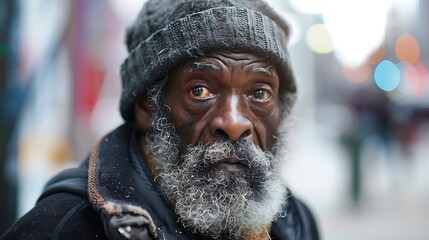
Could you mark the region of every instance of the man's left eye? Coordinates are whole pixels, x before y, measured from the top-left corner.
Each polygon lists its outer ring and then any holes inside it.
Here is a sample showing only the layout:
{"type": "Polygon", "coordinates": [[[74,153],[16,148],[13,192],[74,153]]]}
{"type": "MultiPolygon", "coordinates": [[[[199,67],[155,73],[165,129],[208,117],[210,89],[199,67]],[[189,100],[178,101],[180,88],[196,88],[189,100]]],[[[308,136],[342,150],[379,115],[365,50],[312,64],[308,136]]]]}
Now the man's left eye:
{"type": "Polygon", "coordinates": [[[270,94],[267,90],[263,89],[257,89],[251,94],[250,98],[255,101],[260,102],[265,102],[271,99],[271,95],[270,94]]]}

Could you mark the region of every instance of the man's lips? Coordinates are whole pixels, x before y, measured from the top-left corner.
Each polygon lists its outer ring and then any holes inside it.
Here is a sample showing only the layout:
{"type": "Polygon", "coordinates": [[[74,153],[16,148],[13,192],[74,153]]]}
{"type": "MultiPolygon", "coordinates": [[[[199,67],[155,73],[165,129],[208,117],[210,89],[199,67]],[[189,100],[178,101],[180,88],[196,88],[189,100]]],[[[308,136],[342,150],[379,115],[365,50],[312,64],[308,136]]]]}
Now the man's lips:
{"type": "Polygon", "coordinates": [[[248,161],[240,159],[234,158],[236,157],[232,157],[223,160],[217,164],[216,163],[216,168],[220,169],[218,170],[223,170],[229,172],[236,172],[247,171],[248,169],[248,161]]]}
{"type": "Polygon", "coordinates": [[[229,158],[227,158],[225,159],[219,162],[219,163],[236,164],[240,164],[245,166],[248,167],[248,161],[244,159],[240,159],[234,156],[233,156],[229,158]]]}

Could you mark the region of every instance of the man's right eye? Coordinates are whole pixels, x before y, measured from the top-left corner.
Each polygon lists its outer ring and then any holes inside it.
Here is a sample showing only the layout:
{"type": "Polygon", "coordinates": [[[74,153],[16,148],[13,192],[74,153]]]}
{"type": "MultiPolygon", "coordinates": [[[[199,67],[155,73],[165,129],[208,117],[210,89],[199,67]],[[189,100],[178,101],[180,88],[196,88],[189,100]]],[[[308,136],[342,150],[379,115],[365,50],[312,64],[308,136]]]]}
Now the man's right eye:
{"type": "Polygon", "coordinates": [[[206,99],[214,97],[214,94],[209,91],[206,87],[202,86],[199,86],[192,88],[190,91],[191,96],[198,99],[206,99]]]}

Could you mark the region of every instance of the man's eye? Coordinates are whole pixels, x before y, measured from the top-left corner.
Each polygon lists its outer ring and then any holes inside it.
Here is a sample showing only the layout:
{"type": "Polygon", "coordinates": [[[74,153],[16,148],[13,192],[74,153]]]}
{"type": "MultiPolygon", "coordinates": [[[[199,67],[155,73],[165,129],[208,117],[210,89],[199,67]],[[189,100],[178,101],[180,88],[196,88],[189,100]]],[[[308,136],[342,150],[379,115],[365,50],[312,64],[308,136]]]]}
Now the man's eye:
{"type": "Polygon", "coordinates": [[[194,97],[198,99],[205,99],[210,98],[214,96],[206,87],[200,86],[198,86],[191,89],[190,94],[194,97]]]}
{"type": "Polygon", "coordinates": [[[263,89],[259,89],[255,91],[254,91],[251,96],[251,99],[258,102],[265,102],[271,99],[271,95],[270,94],[267,90],[263,89]]]}

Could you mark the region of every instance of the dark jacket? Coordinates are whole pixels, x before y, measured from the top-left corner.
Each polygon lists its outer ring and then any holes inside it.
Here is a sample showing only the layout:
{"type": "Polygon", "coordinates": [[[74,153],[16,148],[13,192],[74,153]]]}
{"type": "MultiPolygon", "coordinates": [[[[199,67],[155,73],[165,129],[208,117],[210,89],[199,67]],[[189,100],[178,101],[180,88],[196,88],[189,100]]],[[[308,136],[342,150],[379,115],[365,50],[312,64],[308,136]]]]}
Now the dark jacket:
{"type": "MultiPolygon", "coordinates": [[[[129,125],[123,125],[109,134],[100,141],[86,161],[76,168],[66,170],[56,176],[48,182],[35,207],[8,229],[1,239],[110,239],[117,239],[117,226],[133,226],[157,236],[157,239],[210,239],[186,231],[176,220],[175,214],[158,193],[149,169],[142,157],[139,150],[137,136],[129,125]]],[[[313,217],[308,208],[300,201],[289,193],[286,216],[281,217],[272,224],[271,239],[314,240],[319,239],[317,228],[313,217]]]]}

